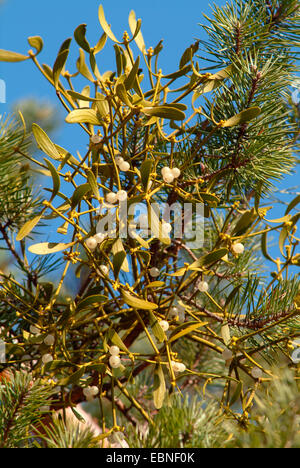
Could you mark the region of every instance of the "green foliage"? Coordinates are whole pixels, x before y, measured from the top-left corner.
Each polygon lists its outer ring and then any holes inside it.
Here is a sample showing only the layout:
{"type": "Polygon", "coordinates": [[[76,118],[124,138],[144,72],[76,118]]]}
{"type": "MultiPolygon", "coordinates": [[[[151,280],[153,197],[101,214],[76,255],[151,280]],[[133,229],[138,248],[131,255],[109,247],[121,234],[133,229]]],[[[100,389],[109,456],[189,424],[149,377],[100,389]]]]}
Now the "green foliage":
{"type": "MultiPolygon", "coordinates": [[[[109,421],[109,430],[103,437],[124,430],[120,423],[149,424],[148,431],[130,436],[132,445],[178,446],[182,445],[220,446],[225,429],[221,419],[226,417],[245,427],[255,393],[270,387],[273,365],[298,367],[291,355],[294,340],[300,336],[299,311],[299,278],[293,273],[300,264],[297,233],[299,197],[292,201],[281,219],[272,219],[267,197],[274,182],[292,171],[296,163],[294,154],[299,128],[297,107],[289,97],[289,86],[295,83],[296,67],[294,49],[299,29],[299,9],[296,1],[237,0],[235,4],[215,8],[206,30],[209,39],[191,45],[181,56],[178,69],[167,75],[158,67],[162,43],[147,49],[141,31],[141,21],[131,11],[129,21],[132,36],[125,32],[121,40],[116,38],[100,6],[99,19],[104,32],[94,47],[88,42],[86,25],[80,25],[73,34],[79,47],[76,74],[67,71],[72,38],[65,39],[52,66],[40,65],[37,55],[42,52],[43,42],[39,37],[29,38],[29,43],[35,50],[22,55],[0,50],[0,59],[6,61],[30,59],[53,87],[66,113],[66,123],[77,126],[87,139],[86,155],[73,154],[57,145],[38,123],[33,123],[32,130],[36,145],[43,155],[43,160],[33,158],[27,146],[28,136],[16,123],[3,122],[0,132],[0,170],[3,177],[0,230],[3,248],[10,252],[22,274],[8,270],[5,264],[1,267],[0,312],[1,337],[7,344],[7,365],[18,368],[26,362],[34,377],[44,376],[63,388],[52,405],[57,411],[97,396],[102,427],[109,421]],[[176,206],[182,211],[186,203],[203,207],[204,244],[198,242],[190,227],[181,235],[171,232],[177,217],[159,216],[154,207],[164,202],[176,206]],[[220,401],[203,408],[202,401],[176,398],[171,402],[175,420],[168,418],[168,391],[188,386],[215,389],[220,401]],[[100,71],[98,58],[108,38],[114,42],[115,71],[100,71]],[[50,186],[40,194],[35,194],[30,167],[24,166],[24,159],[29,160],[40,173],[49,178],[50,186]],[[137,214],[123,210],[125,199],[129,208],[138,203],[143,204],[144,221],[151,222],[151,235],[145,238],[142,220],[137,230],[137,214]],[[278,238],[278,257],[273,258],[269,251],[269,238],[274,232],[278,238]],[[264,258],[275,268],[269,279],[263,264],[264,258]],[[88,84],[82,89],[75,85],[78,75],[88,84]],[[139,389],[138,380],[145,375],[146,389],[139,389]],[[111,356],[111,345],[119,347],[119,355],[111,356]],[[176,429],[180,416],[184,414],[182,430],[176,429]],[[52,284],[48,274],[55,270],[56,277],[52,284]],[[167,427],[157,437],[157,427],[167,427]],[[175,429],[170,433],[167,422],[175,429]]],[[[47,430],[48,444],[55,446],[93,445],[89,431],[81,433],[58,420],[47,430]]],[[[191,218],[196,225],[201,222],[194,212],[191,218]]],[[[230,441],[230,433],[222,441],[230,441]]]]}
{"type": "Polygon", "coordinates": [[[54,418],[48,427],[44,427],[45,434],[41,434],[40,437],[43,444],[46,444],[47,448],[57,449],[72,448],[99,448],[99,440],[97,440],[89,427],[82,427],[82,424],[72,422],[68,421],[64,422],[62,418],[54,418]]]}
{"type": "Polygon", "coordinates": [[[18,372],[14,376],[10,376],[11,380],[8,381],[5,379],[1,381],[0,392],[0,432],[1,436],[0,445],[1,448],[27,448],[32,445],[32,440],[34,439],[36,430],[38,425],[47,412],[47,408],[50,402],[50,398],[53,394],[53,389],[49,386],[43,385],[39,379],[34,379],[30,374],[18,372]]]}
{"type": "Polygon", "coordinates": [[[221,414],[216,403],[210,400],[205,407],[199,395],[192,397],[182,397],[177,395],[169,398],[168,404],[161,409],[154,419],[154,425],[147,427],[135,428],[131,426],[127,427],[128,435],[126,439],[130,448],[191,448],[195,447],[200,448],[221,448],[228,436],[226,431],[221,425],[221,414]]]}

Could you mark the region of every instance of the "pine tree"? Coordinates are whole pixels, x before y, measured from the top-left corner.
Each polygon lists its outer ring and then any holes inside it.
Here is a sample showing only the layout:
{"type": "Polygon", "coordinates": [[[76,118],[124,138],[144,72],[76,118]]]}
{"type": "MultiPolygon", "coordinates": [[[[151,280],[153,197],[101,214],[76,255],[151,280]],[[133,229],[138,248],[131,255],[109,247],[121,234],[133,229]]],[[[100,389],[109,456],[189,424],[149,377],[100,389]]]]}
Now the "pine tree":
{"type": "MultiPolygon", "coordinates": [[[[72,39],[63,42],[53,66],[39,64],[44,41],[38,35],[27,39],[32,49],[26,54],[0,50],[0,60],[10,62],[30,60],[54,88],[65,111],[67,124],[77,125],[89,145],[85,155],[74,154],[54,143],[37,123],[32,124],[32,134],[44,158],[33,157],[22,112],[18,121],[3,121],[0,131],[1,210],[0,225],[2,245],[17,268],[1,267],[0,312],[1,339],[6,342],[6,367],[25,373],[22,386],[28,387],[28,379],[44,379],[41,389],[52,387],[48,414],[67,409],[85,401],[96,404],[103,436],[95,439],[90,432],[69,427],[65,417],[46,422],[43,415],[39,419],[44,432],[35,437],[36,419],[19,419],[21,436],[12,443],[22,445],[27,432],[37,446],[62,447],[103,445],[125,433],[129,447],[231,447],[299,447],[298,362],[300,294],[296,269],[300,264],[297,232],[299,195],[288,204],[281,219],[272,219],[270,203],[276,182],[295,169],[299,130],[299,104],[291,99],[291,87],[296,84],[299,9],[298,0],[236,0],[220,8],[215,6],[204,28],[208,40],[198,40],[183,52],[177,70],[165,76],[159,57],[163,44],[147,48],[134,12],[129,13],[130,36],[126,31],[121,39],[115,37],[100,5],[99,18],[103,33],[94,48],[88,42],[85,25],[80,25],[73,34],[79,49],[76,74],[65,69],[72,39]],[[115,72],[101,70],[98,58],[108,39],[114,43],[115,72]],[[38,193],[31,175],[34,166],[54,184],[38,193]],[[277,258],[269,249],[272,234],[278,241],[277,258]],[[89,83],[81,90],[74,85],[79,74],[89,83]],[[50,239],[46,230],[55,226],[58,235],[50,239]],[[169,217],[168,206],[179,210],[169,217]],[[57,277],[51,283],[51,271],[57,277]]],[[[0,423],[3,446],[11,446],[7,435],[20,399],[18,381],[6,382],[2,399],[11,401],[11,413],[7,419],[0,404],[0,423]]],[[[32,394],[32,405],[42,405],[42,394],[32,394]]]]}

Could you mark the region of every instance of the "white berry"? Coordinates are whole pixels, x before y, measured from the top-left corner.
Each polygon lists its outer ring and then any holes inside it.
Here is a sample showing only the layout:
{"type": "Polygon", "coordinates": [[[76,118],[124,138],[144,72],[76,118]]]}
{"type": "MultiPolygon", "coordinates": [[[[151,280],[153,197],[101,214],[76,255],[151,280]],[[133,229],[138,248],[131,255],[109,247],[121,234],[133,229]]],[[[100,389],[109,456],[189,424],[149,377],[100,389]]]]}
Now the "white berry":
{"type": "Polygon", "coordinates": [[[180,176],[181,172],[179,168],[173,168],[171,171],[173,176],[175,177],[173,178],[178,178],[180,176]]]}
{"type": "Polygon", "coordinates": [[[49,363],[53,361],[53,359],[52,355],[48,354],[46,354],[42,356],[42,362],[45,364],[49,363]]]}
{"type": "Polygon", "coordinates": [[[163,232],[166,233],[170,233],[172,231],[172,227],[170,223],[164,222],[163,221],[162,228],[163,232]]]}
{"type": "Polygon", "coordinates": [[[48,346],[53,346],[55,342],[55,337],[52,335],[48,335],[44,340],[44,344],[48,346]]]}
{"type": "Polygon", "coordinates": [[[202,292],[207,292],[209,290],[209,286],[207,282],[205,281],[201,281],[198,286],[199,291],[202,292]]]}
{"type": "Polygon", "coordinates": [[[223,359],[226,361],[232,359],[233,355],[233,354],[229,349],[225,349],[222,354],[223,359]]]}
{"type": "Polygon", "coordinates": [[[186,368],[185,364],[181,363],[178,363],[177,369],[178,367],[178,372],[180,372],[180,373],[185,371],[186,369],[186,368]]]}
{"type": "Polygon", "coordinates": [[[117,192],[117,199],[122,202],[123,200],[124,202],[127,198],[127,192],[125,190],[121,190],[117,192]]]}
{"type": "Polygon", "coordinates": [[[163,178],[166,174],[170,174],[172,173],[170,168],[168,167],[163,167],[161,171],[163,178]]]}
{"type": "Polygon", "coordinates": [[[116,164],[117,164],[119,167],[121,163],[122,164],[124,161],[123,157],[119,156],[118,155],[115,159],[116,164]]]}
{"type": "Polygon", "coordinates": [[[178,362],[172,361],[171,360],[171,365],[174,372],[183,372],[185,369],[186,368],[184,364],[178,362]]]}
{"type": "Polygon", "coordinates": [[[109,359],[109,363],[112,369],[113,368],[119,368],[121,364],[121,360],[119,356],[111,356],[109,359]]]}
{"type": "Polygon", "coordinates": [[[91,392],[90,387],[87,387],[83,389],[83,393],[85,397],[89,397],[91,394],[91,392]]]}
{"type": "Polygon", "coordinates": [[[99,390],[97,386],[94,386],[90,387],[90,393],[94,396],[96,396],[99,392],[99,390]]]}
{"type": "Polygon", "coordinates": [[[99,144],[101,141],[101,137],[98,135],[93,135],[91,138],[91,142],[94,144],[99,144]]]}
{"type": "Polygon", "coordinates": [[[155,278],[156,276],[157,278],[160,274],[160,272],[158,268],[154,267],[152,267],[149,271],[150,275],[155,278]]]}
{"type": "Polygon", "coordinates": [[[95,238],[98,244],[102,243],[105,238],[105,234],[101,233],[96,233],[98,234],[95,234],[94,238],[95,238]]]}
{"type": "Polygon", "coordinates": [[[100,267],[99,267],[102,274],[104,275],[108,275],[109,270],[107,266],[105,265],[100,265],[100,267]]]}
{"type": "Polygon", "coordinates": [[[244,251],[244,245],[241,243],[235,243],[232,245],[232,249],[235,254],[242,254],[244,251]]]}
{"type": "Polygon", "coordinates": [[[128,162],[124,161],[119,165],[120,170],[125,172],[129,171],[130,167],[130,164],[128,162]]]}
{"type": "Polygon", "coordinates": [[[30,328],[30,333],[34,335],[36,335],[40,333],[40,330],[36,327],[33,325],[31,325],[30,328]]]}
{"type": "Polygon", "coordinates": [[[177,317],[179,312],[179,311],[178,307],[174,306],[172,308],[171,306],[170,313],[170,317],[177,317]]]}
{"type": "Polygon", "coordinates": [[[159,323],[159,324],[163,330],[164,331],[168,331],[169,327],[169,323],[167,321],[163,320],[162,319],[159,323]]]}
{"type": "Polygon", "coordinates": [[[165,183],[172,183],[174,181],[174,177],[172,173],[170,172],[168,172],[164,174],[163,179],[165,183]]]}
{"type": "Polygon", "coordinates": [[[262,369],[257,368],[259,367],[254,367],[251,372],[251,374],[255,379],[259,379],[261,378],[263,374],[261,370],[262,369]]]}
{"type": "Polygon", "coordinates": [[[111,346],[109,349],[109,353],[112,355],[110,356],[119,356],[120,351],[119,347],[114,345],[115,346],[111,346]]]}
{"type": "Polygon", "coordinates": [[[85,242],[85,244],[90,250],[94,250],[97,246],[97,240],[93,237],[88,238],[85,242]]]}
{"type": "Polygon", "coordinates": [[[111,192],[106,195],[106,200],[107,202],[112,204],[115,203],[118,199],[117,194],[113,192],[111,192]]]}

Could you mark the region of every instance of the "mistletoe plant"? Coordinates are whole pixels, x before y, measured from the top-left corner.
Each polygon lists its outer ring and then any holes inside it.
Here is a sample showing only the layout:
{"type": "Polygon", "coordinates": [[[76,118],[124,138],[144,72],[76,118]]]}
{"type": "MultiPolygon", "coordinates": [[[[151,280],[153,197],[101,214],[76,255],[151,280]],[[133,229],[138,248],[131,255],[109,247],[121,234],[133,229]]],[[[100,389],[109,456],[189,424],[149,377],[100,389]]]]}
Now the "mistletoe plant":
{"type": "Polygon", "coordinates": [[[32,124],[32,132],[44,159],[34,159],[26,149],[26,127],[13,138],[10,129],[1,130],[0,149],[2,182],[0,230],[5,248],[14,256],[19,272],[1,271],[0,322],[9,367],[26,366],[35,377],[42,377],[60,389],[54,395],[51,410],[72,407],[86,400],[98,399],[104,434],[121,431],[126,419],[135,424],[141,419],[153,424],[153,415],[168,401],[169,395],[196,386],[220,389],[220,412],[244,424],[248,422],[255,393],[273,379],[274,364],[288,363],[297,370],[293,343],[300,334],[299,282],[293,271],[299,264],[297,229],[299,196],[290,203],[281,219],[271,219],[266,201],[274,183],[292,170],[296,162],[294,151],[298,136],[296,103],[289,101],[289,86],[295,82],[295,48],[299,31],[299,8],[297,0],[239,0],[222,8],[215,7],[212,19],[204,26],[208,41],[197,41],[185,50],[174,73],[166,74],[158,63],[163,44],[147,48],[141,32],[141,22],[132,10],[129,16],[130,35],[125,31],[121,39],[114,35],[100,5],[99,22],[104,31],[95,47],[88,42],[85,24],[80,25],[73,34],[80,51],[74,72],[66,69],[72,38],[65,39],[52,68],[38,61],[43,48],[43,38],[36,36],[27,39],[32,48],[26,55],[0,49],[0,60],[8,62],[31,60],[53,88],[66,113],[66,123],[76,126],[86,139],[87,151],[75,155],[54,143],[40,126],[32,124]],[[36,194],[27,175],[16,168],[27,159],[42,173],[52,179],[53,187],[36,194]],[[108,39],[112,41],[116,62],[115,71],[100,71],[98,58],[108,39]],[[279,233],[279,257],[273,258],[268,249],[268,235],[279,233]],[[59,220],[57,235],[50,243],[44,226],[53,226],[59,220]],[[262,254],[274,268],[270,280],[263,267],[262,254]],[[59,277],[53,284],[42,277],[54,269],[59,277]],[[33,241],[38,226],[44,242],[33,241]],[[82,90],[74,84],[83,78],[88,82],[82,90]],[[112,418],[106,417],[109,406],[112,418]]]}

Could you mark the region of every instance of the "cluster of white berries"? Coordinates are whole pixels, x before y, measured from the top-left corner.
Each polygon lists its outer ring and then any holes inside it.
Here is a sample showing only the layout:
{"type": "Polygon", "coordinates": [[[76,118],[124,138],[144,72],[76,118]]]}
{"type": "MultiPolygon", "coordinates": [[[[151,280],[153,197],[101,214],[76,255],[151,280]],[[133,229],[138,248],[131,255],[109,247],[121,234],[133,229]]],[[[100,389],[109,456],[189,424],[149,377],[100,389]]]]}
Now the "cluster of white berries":
{"type": "Polygon", "coordinates": [[[174,361],[171,361],[171,365],[174,372],[182,373],[183,372],[187,369],[186,368],[185,364],[174,361]]]}
{"type": "Polygon", "coordinates": [[[209,290],[209,286],[207,282],[206,281],[202,281],[198,284],[198,288],[200,292],[207,292],[209,290]]]}
{"type": "Polygon", "coordinates": [[[115,161],[117,165],[121,171],[126,172],[130,170],[130,165],[127,161],[123,161],[125,160],[120,156],[117,156],[115,159],[115,161]]]}
{"type": "Polygon", "coordinates": [[[171,183],[177,178],[180,176],[181,172],[179,168],[174,168],[172,169],[168,167],[164,167],[161,171],[163,178],[164,182],[167,183],[171,183]]]}
{"type": "Polygon", "coordinates": [[[244,251],[244,245],[241,243],[234,243],[232,246],[232,250],[235,254],[239,255],[243,253],[244,251]]]}
{"type": "Polygon", "coordinates": [[[164,332],[168,331],[169,329],[169,323],[165,320],[161,320],[159,323],[159,324],[164,332]]]}
{"type": "Polygon", "coordinates": [[[106,200],[109,204],[113,204],[117,202],[117,201],[121,202],[126,200],[128,195],[127,196],[127,192],[125,190],[121,190],[116,193],[112,192],[111,192],[106,195],[106,200]]]}
{"type": "Polygon", "coordinates": [[[110,356],[109,361],[111,368],[119,368],[121,365],[121,360],[119,356],[120,350],[118,347],[119,346],[111,346],[109,349],[110,356]]]}
{"type": "Polygon", "coordinates": [[[87,400],[88,401],[92,401],[94,398],[99,392],[99,390],[97,386],[90,386],[83,389],[83,393],[87,400]]]}

